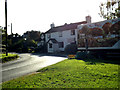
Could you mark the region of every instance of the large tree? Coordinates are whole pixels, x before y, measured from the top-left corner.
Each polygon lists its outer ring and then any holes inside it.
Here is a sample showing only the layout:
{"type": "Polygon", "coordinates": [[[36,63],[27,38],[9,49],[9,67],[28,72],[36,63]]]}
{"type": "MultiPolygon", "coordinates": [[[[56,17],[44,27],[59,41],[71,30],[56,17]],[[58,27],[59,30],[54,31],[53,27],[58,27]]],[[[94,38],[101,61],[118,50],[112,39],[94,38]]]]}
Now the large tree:
{"type": "Polygon", "coordinates": [[[24,36],[28,39],[33,40],[38,40],[40,37],[40,31],[35,31],[31,30],[33,31],[27,31],[25,34],[24,32],[24,36]]]}
{"type": "Polygon", "coordinates": [[[94,37],[99,36],[103,36],[103,30],[99,28],[95,27],[94,28],[90,28],[89,34],[93,36],[94,37]]]}
{"type": "Polygon", "coordinates": [[[118,0],[107,0],[107,2],[105,3],[100,3],[102,4],[98,7],[100,7],[100,11],[99,15],[105,19],[114,19],[120,17],[120,1],[118,0]]]}
{"type": "Polygon", "coordinates": [[[112,34],[120,35],[120,21],[116,23],[111,26],[110,31],[112,34]]]}
{"type": "Polygon", "coordinates": [[[105,36],[109,34],[111,26],[113,25],[111,24],[113,23],[107,22],[103,25],[102,29],[104,30],[104,34],[105,36]]]}
{"type": "Polygon", "coordinates": [[[85,35],[85,43],[86,53],[88,50],[88,39],[89,29],[87,25],[84,25],[82,28],[82,33],[86,34],[85,35]]]}

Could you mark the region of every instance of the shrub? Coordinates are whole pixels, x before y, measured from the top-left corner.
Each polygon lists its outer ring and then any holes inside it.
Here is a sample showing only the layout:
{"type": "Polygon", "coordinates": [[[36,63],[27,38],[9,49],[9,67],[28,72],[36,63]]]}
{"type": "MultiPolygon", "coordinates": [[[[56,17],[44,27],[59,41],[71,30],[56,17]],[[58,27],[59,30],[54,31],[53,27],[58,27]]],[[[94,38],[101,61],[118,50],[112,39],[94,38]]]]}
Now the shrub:
{"type": "Polygon", "coordinates": [[[89,53],[85,52],[77,52],[76,57],[74,58],[79,59],[93,59],[98,58],[98,54],[95,52],[90,51],[89,53]]]}
{"type": "Polygon", "coordinates": [[[97,58],[101,59],[105,59],[106,57],[106,52],[104,51],[90,51],[88,55],[86,56],[90,59],[96,59],[94,58],[98,59],[97,58]]]}
{"type": "Polygon", "coordinates": [[[65,49],[65,53],[68,54],[76,54],[77,50],[77,45],[75,44],[70,44],[66,46],[65,49]]]}
{"type": "Polygon", "coordinates": [[[77,52],[76,57],[74,58],[79,59],[86,59],[87,57],[87,53],[85,52],[77,52]]]}
{"type": "Polygon", "coordinates": [[[5,55],[5,54],[1,54],[3,55],[0,57],[1,60],[2,58],[2,61],[3,63],[9,61],[13,60],[19,57],[17,54],[8,54],[8,56],[5,55]]]}

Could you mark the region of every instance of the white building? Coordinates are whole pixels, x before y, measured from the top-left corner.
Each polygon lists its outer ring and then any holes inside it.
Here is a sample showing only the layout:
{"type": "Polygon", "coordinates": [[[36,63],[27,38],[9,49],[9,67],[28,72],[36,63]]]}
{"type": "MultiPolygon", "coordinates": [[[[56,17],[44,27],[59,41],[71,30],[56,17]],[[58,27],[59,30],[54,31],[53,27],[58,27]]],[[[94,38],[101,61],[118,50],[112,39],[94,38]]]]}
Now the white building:
{"type": "Polygon", "coordinates": [[[65,47],[70,44],[72,43],[76,43],[77,39],[76,36],[77,38],[77,26],[83,24],[90,23],[91,22],[90,18],[91,20],[91,17],[89,15],[87,19],[87,16],[86,19],[87,21],[84,21],[75,23],[67,24],[65,23],[64,25],[55,27],[54,23],[50,25],[51,27],[52,28],[48,30],[45,34],[45,40],[47,44],[47,48],[48,52],[57,52],[64,51],[65,47]],[[88,21],[89,19],[90,21],[88,21]]]}

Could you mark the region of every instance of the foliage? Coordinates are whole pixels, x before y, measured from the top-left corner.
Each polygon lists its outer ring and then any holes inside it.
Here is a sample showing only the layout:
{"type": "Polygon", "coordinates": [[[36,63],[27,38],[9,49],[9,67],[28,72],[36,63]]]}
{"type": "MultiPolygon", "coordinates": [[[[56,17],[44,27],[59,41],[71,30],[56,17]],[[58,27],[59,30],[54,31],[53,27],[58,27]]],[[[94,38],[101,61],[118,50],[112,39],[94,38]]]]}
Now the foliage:
{"type": "Polygon", "coordinates": [[[34,40],[26,40],[26,43],[28,47],[36,47],[37,46],[37,42],[34,40]]]}
{"type": "Polygon", "coordinates": [[[116,34],[120,35],[120,21],[112,25],[110,29],[110,33],[115,34],[116,34]]]}
{"type": "Polygon", "coordinates": [[[102,88],[100,89],[107,88],[117,88],[119,87],[118,82],[119,77],[118,76],[118,66],[120,65],[116,64],[105,63],[101,60],[94,59],[92,60],[78,60],[74,59],[68,60],[68,59],[64,61],[58,63],[44,68],[38,71],[38,73],[33,73],[33,74],[20,77],[21,78],[13,79],[13,80],[2,83],[2,87],[3,89],[6,88],[102,88]]]}
{"type": "Polygon", "coordinates": [[[29,40],[38,40],[40,37],[40,33],[41,35],[40,31],[35,31],[31,30],[33,31],[28,31],[25,33],[24,34],[25,37],[29,40]]]}
{"type": "Polygon", "coordinates": [[[6,41],[5,33],[2,33],[2,44],[5,45],[5,39],[6,41]]]}
{"type": "MultiPolygon", "coordinates": [[[[28,31],[25,33],[23,34],[27,36],[25,41],[24,37],[20,36],[18,33],[9,35],[8,36],[7,42],[8,40],[7,44],[8,42],[8,51],[11,52],[31,52],[35,50],[28,50],[34,47],[37,47],[37,41],[34,40],[39,40],[40,36],[40,32],[39,31],[35,31],[31,30],[33,31],[28,31]]],[[[6,37],[4,32],[6,31],[2,30],[2,44],[5,45],[6,43],[6,37]]]]}
{"type": "Polygon", "coordinates": [[[118,40],[118,38],[106,38],[103,40],[98,42],[99,46],[104,47],[112,47],[118,40]]]}
{"type": "Polygon", "coordinates": [[[85,34],[86,35],[90,34],[89,33],[89,29],[87,25],[84,25],[82,28],[81,32],[85,34]]]}
{"type": "Polygon", "coordinates": [[[19,35],[17,34],[13,34],[16,36],[14,37],[13,35],[9,35],[8,37],[8,41],[9,51],[16,52],[25,52],[23,53],[28,52],[31,50],[28,50],[32,47],[37,47],[37,42],[34,40],[29,39],[25,39],[19,35]],[[12,49],[15,48],[17,49],[12,49]]]}
{"type": "Polygon", "coordinates": [[[77,45],[75,44],[68,44],[65,48],[65,53],[68,54],[76,54],[77,50],[77,45]]]}
{"type": "Polygon", "coordinates": [[[86,59],[87,57],[87,53],[85,52],[77,52],[76,55],[76,57],[74,58],[79,59],[86,59]]]}
{"type": "Polygon", "coordinates": [[[93,36],[93,37],[98,36],[103,36],[104,32],[102,29],[98,28],[90,28],[89,30],[89,34],[93,36]]]}
{"type": "Polygon", "coordinates": [[[120,11],[119,13],[120,7],[120,5],[118,5],[118,1],[116,0],[107,0],[107,3],[100,3],[102,4],[98,7],[100,7],[100,11],[99,15],[104,18],[107,19],[114,19],[118,17],[120,17],[120,11]]]}
{"type": "Polygon", "coordinates": [[[7,57],[6,54],[0,54],[0,59],[2,59],[2,63],[4,63],[15,59],[19,57],[18,56],[17,54],[11,54],[9,52],[7,57]]]}
{"type": "Polygon", "coordinates": [[[113,24],[108,22],[104,24],[102,28],[103,28],[105,35],[109,34],[111,26],[113,26],[111,25],[113,24]]]}

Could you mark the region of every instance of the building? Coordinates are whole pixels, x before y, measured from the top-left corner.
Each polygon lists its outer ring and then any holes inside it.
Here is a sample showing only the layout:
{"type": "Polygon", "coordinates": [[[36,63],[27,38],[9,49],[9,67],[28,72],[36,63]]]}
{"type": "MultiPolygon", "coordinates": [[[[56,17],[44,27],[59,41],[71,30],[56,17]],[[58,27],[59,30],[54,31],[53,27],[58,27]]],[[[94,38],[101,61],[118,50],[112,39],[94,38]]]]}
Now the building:
{"type": "Polygon", "coordinates": [[[92,17],[88,16],[86,17],[86,21],[79,22],[75,23],[71,23],[69,24],[65,23],[64,25],[55,27],[55,24],[53,23],[52,22],[51,27],[45,34],[45,38],[47,45],[47,50],[49,53],[52,52],[50,53],[55,52],[59,52],[64,51],[66,46],[72,43],[76,43],[77,37],[76,39],[77,35],[77,26],[82,24],[91,23],[91,18],[92,17]]]}

